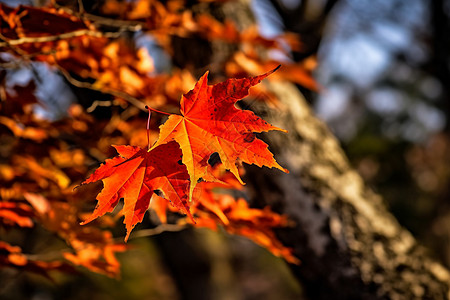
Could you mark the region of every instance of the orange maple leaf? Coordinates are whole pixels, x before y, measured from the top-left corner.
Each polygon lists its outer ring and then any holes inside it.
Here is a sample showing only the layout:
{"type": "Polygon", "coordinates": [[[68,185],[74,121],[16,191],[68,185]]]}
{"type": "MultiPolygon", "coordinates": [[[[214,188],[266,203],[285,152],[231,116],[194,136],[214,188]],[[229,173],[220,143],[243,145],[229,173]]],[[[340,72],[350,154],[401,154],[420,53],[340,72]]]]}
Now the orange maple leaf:
{"type": "Polygon", "coordinates": [[[275,255],[283,258],[290,263],[296,264],[300,263],[299,259],[294,256],[293,250],[283,245],[278,239],[273,229],[288,226],[288,219],[286,215],[280,215],[274,212],[268,207],[262,209],[250,208],[247,202],[243,198],[235,199],[229,195],[224,195],[205,201],[204,198],[214,196],[208,192],[202,200],[201,204],[205,206],[206,210],[197,211],[198,217],[195,227],[206,227],[216,231],[218,230],[218,225],[222,225],[225,230],[232,234],[244,236],[267,249],[275,255]],[[216,202],[212,205],[216,208],[213,210],[205,205],[211,200],[216,202]],[[217,214],[218,210],[222,214],[217,214]]]}
{"type": "Polygon", "coordinates": [[[278,67],[264,74],[253,77],[237,79],[233,78],[211,86],[207,84],[208,71],[201,77],[192,90],[182,96],[180,107],[181,115],[171,115],[168,119],[160,128],[160,136],[154,148],[174,140],[179,144],[183,155],[182,162],[187,168],[190,180],[189,200],[191,199],[195,187],[200,178],[211,182],[211,175],[208,171],[208,161],[213,153],[218,153],[219,157],[225,168],[231,171],[242,184],[244,184],[239,175],[238,169],[235,164],[238,158],[247,163],[276,168],[288,172],[276,162],[272,154],[268,149],[268,145],[256,137],[255,133],[265,132],[272,130],[286,131],[271,125],[250,111],[236,108],[235,103],[248,95],[250,88],[278,69],[278,67]]]}
{"type": "Polygon", "coordinates": [[[82,184],[94,182],[99,180],[103,180],[104,188],[97,197],[98,204],[91,216],[81,224],[85,224],[113,210],[120,198],[124,198],[124,211],[127,234],[124,241],[127,241],[131,231],[137,223],[141,222],[150,203],[151,196],[154,194],[162,196],[178,209],[186,214],[193,220],[187,201],[189,185],[189,176],[184,165],[180,163],[182,154],[178,144],[171,142],[149,150],[131,146],[114,146],[120,155],[108,160],[101,166],[86,180],[82,184]]]}
{"type": "Polygon", "coordinates": [[[196,215],[196,220],[195,227],[205,227],[218,232],[219,225],[229,233],[244,236],[252,240],[256,243],[266,248],[276,256],[282,257],[290,263],[298,264],[301,262],[293,255],[293,250],[283,245],[278,239],[273,229],[290,226],[290,222],[287,215],[281,215],[272,211],[270,207],[261,208],[251,208],[244,198],[236,198],[231,195],[233,189],[243,187],[236,185],[237,180],[231,177],[229,173],[220,177],[224,183],[212,183],[206,182],[202,183],[203,187],[202,197],[195,202],[191,209],[196,215]],[[216,193],[215,189],[222,189],[222,193],[216,193]]]}

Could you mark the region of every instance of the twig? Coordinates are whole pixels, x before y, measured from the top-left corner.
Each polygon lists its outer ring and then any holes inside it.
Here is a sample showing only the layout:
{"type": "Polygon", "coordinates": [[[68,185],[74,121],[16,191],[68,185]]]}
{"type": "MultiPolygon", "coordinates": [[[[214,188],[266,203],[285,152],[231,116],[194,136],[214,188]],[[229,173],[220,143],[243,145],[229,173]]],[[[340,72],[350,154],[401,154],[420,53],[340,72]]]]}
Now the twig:
{"type": "Polygon", "coordinates": [[[70,251],[72,249],[68,247],[65,247],[60,249],[51,251],[49,252],[33,254],[24,254],[27,259],[30,260],[37,260],[50,261],[60,259],[64,258],[63,257],[62,253],[66,251],[70,251]]]}
{"type": "Polygon", "coordinates": [[[63,68],[58,65],[56,65],[57,68],[68,81],[75,86],[81,88],[85,88],[93,90],[112,95],[125,100],[138,108],[143,111],[147,111],[145,108],[145,104],[136,98],[133,97],[123,92],[109,89],[103,89],[95,88],[92,84],[85,82],[80,81],[74,78],[63,68]]]}
{"type": "MultiPolygon", "coordinates": [[[[142,102],[138,99],[126,93],[120,91],[109,89],[103,89],[95,88],[92,84],[85,82],[80,81],[72,77],[65,69],[60,66],[56,64],[56,66],[67,80],[73,85],[81,88],[85,88],[112,95],[116,97],[121,98],[133,105],[139,109],[146,112],[149,110],[159,113],[167,115],[172,115],[172,114],[149,107],[142,102]]],[[[98,103],[94,106],[95,102],[90,106],[92,112],[99,104],[98,103]],[[93,106],[95,107],[91,108],[93,106]]],[[[108,106],[107,104],[103,106],[108,106]]],[[[55,60],[56,62],[56,57],[55,60]]]]}
{"type": "Polygon", "coordinates": [[[109,107],[118,104],[116,100],[109,100],[103,101],[99,100],[95,100],[90,107],[89,107],[85,110],[89,113],[92,113],[96,108],[100,106],[103,107],[109,107]]]}
{"type": "MultiPolygon", "coordinates": [[[[181,231],[187,228],[188,227],[184,225],[170,224],[163,224],[151,229],[145,229],[137,231],[136,231],[130,236],[129,240],[132,239],[144,237],[154,236],[160,234],[164,232],[176,232],[181,231]]],[[[122,239],[119,240],[122,241],[122,239]]]]}
{"type": "Polygon", "coordinates": [[[113,32],[103,32],[87,29],[78,30],[55,35],[44,36],[38,37],[24,37],[17,39],[8,39],[4,37],[0,37],[4,42],[0,43],[0,47],[15,46],[30,43],[41,43],[67,39],[83,36],[88,36],[100,38],[102,37],[111,38],[117,38],[126,30],[121,30],[113,32]]]}
{"type": "MultiPolygon", "coordinates": [[[[79,30],[57,35],[38,37],[24,37],[12,40],[8,39],[0,33],[0,39],[5,42],[0,42],[0,47],[9,47],[26,61],[30,58],[28,54],[16,46],[27,43],[35,43],[48,42],[82,36],[85,35],[97,37],[117,38],[126,28],[119,27],[119,31],[115,32],[102,32],[91,30],[79,30]]],[[[55,63],[56,66],[63,76],[73,85],[81,88],[85,88],[98,91],[104,93],[110,94],[119,98],[121,98],[133,105],[142,111],[147,111],[144,104],[139,100],[123,92],[109,89],[99,89],[88,83],[80,81],[72,77],[66,70],[55,63]]],[[[149,109],[162,114],[171,115],[168,113],[151,108],[150,108],[149,109]]],[[[91,109],[92,112],[99,104],[94,102],[91,109]]],[[[55,52],[51,52],[56,62],[57,60],[55,52]]]]}
{"type": "Polygon", "coordinates": [[[84,6],[80,5],[81,0],[78,0],[79,4],[79,13],[65,6],[60,5],[53,0],[52,5],[56,8],[60,9],[73,16],[96,23],[102,25],[114,28],[118,28],[122,31],[126,31],[135,32],[142,30],[146,27],[144,22],[124,20],[118,20],[90,14],[84,10],[84,6]]]}
{"type": "Polygon", "coordinates": [[[9,44],[7,40],[8,40],[4,35],[0,33],[0,39],[6,41],[5,43],[0,43],[0,47],[10,46],[11,49],[19,55],[19,56],[24,57],[28,54],[27,53],[21,49],[13,46],[15,45],[13,44],[9,44]]]}
{"type": "Polygon", "coordinates": [[[84,14],[85,11],[84,6],[82,0],[78,0],[77,3],[78,1],[78,6],[79,12],[80,14],[84,14]]]}
{"type": "Polygon", "coordinates": [[[136,32],[145,29],[145,23],[134,21],[121,20],[111,19],[86,13],[82,15],[84,17],[92,22],[102,25],[110,27],[122,29],[124,31],[136,32]]]}
{"type": "Polygon", "coordinates": [[[23,67],[23,62],[21,61],[9,61],[11,62],[0,63],[0,68],[5,69],[20,69],[18,68],[23,67]]]}

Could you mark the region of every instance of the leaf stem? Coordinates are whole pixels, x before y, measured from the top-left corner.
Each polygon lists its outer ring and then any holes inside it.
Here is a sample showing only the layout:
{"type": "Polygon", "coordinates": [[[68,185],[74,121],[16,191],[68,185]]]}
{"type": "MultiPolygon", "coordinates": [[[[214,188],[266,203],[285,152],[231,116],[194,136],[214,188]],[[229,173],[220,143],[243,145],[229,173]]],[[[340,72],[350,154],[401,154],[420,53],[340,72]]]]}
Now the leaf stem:
{"type": "Polygon", "coordinates": [[[159,113],[167,115],[171,115],[171,114],[166,112],[160,111],[156,109],[150,107],[146,105],[145,108],[149,110],[149,111],[153,111],[159,113]]]}
{"type": "Polygon", "coordinates": [[[150,126],[151,112],[150,107],[146,105],[145,107],[148,111],[148,115],[147,126],[147,137],[148,147],[148,151],[150,148],[150,137],[149,139],[150,133],[150,126]]]}

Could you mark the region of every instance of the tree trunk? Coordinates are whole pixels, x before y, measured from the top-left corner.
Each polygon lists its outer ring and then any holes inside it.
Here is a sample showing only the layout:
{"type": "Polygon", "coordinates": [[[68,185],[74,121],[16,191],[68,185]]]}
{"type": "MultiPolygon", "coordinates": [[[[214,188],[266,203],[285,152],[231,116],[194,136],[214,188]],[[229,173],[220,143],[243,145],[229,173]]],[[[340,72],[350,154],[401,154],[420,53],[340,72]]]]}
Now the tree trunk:
{"type": "Polygon", "coordinates": [[[363,180],[351,167],[337,140],[323,123],[313,116],[302,96],[291,83],[274,82],[269,85],[281,101],[281,108],[278,112],[270,111],[262,105],[252,103],[252,108],[267,121],[275,125],[288,130],[288,134],[272,132],[264,136],[279,163],[290,170],[289,174],[263,168],[251,167],[247,168],[246,182],[252,193],[252,201],[258,206],[270,205],[276,211],[289,215],[293,222],[292,228],[278,231],[278,236],[284,244],[293,248],[295,255],[303,261],[300,266],[291,266],[294,273],[304,284],[307,295],[312,299],[449,299],[449,288],[450,278],[448,270],[429,257],[426,250],[420,246],[409,232],[400,226],[396,220],[387,210],[381,197],[365,186],[363,180]]]}
{"type": "MultiPolygon", "coordinates": [[[[326,126],[314,116],[303,97],[292,83],[264,81],[278,97],[281,103],[279,110],[269,109],[262,102],[253,101],[250,106],[257,114],[276,126],[287,129],[289,133],[273,132],[263,136],[279,163],[291,172],[286,174],[274,169],[247,166],[246,182],[251,194],[252,205],[263,207],[269,205],[275,211],[288,215],[293,222],[292,227],[278,231],[278,237],[285,245],[293,248],[296,256],[303,261],[299,266],[291,265],[292,271],[303,284],[307,295],[313,299],[450,299],[450,272],[431,258],[427,252],[408,231],[401,227],[395,218],[388,212],[381,197],[365,186],[363,180],[351,166],[338,142],[326,126]]],[[[243,27],[250,25],[248,0],[225,4],[223,14],[243,27]]],[[[217,46],[213,56],[214,63],[225,61],[229,54],[226,49],[217,46]]],[[[211,62],[203,60],[205,65],[211,62]]]]}

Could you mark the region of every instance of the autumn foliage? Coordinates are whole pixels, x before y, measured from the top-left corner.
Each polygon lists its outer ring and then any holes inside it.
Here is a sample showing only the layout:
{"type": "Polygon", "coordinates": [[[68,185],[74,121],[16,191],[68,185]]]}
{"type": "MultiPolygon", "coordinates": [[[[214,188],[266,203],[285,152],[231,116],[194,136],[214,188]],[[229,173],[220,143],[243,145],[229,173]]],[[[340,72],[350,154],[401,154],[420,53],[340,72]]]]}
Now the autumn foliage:
{"type": "MultiPolygon", "coordinates": [[[[276,237],[273,229],[289,226],[289,219],[267,208],[251,208],[247,200],[231,191],[239,190],[239,195],[245,195],[242,162],[272,168],[274,173],[286,170],[276,162],[268,147],[256,134],[273,130],[284,131],[269,124],[249,110],[240,109],[237,102],[249,95],[254,99],[266,101],[276,110],[276,99],[261,81],[266,78],[289,79],[312,89],[316,87],[305,64],[288,64],[275,71],[279,63],[263,55],[261,49],[282,49],[279,43],[282,39],[294,48],[301,46],[290,36],[270,40],[260,37],[254,27],[239,31],[231,20],[219,21],[213,16],[184,5],[182,1],[139,0],[134,2],[108,1],[91,13],[76,1],[73,6],[61,6],[54,0],[50,6],[40,8],[21,6],[14,8],[0,4],[1,40],[0,96],[0,229],[2,233],[0,244],[0,266],[35,272],[47,276],[53,271],[78,272],[77,266],[83,266],[91,271],[117,277],[121,270],[116,254],[127,250],[129,246],[112,232],[123,215],[126,229],[125,240],[134,235],[130,232],[144,217],[149,208],[156,213],[160,221],[152,226],[162,226],[170,220],[181,227],[205,227],[216,230],[220,227],[230,233],[245,236],[292,263],[300,262],[276,237]],[[148,50],[135,44],[135,35],[151,37],[168,56],[175,56],[177,51],[174,40],[190,38],[233,45],[234,50],[216,65],[197,67],[188,62],[184,65],[172,65],[170,72],[158,69],[155,59],[148,50]],[[40,89],[46,79],[39,75],[38,68],[42,68],[62,78],[66,88],[80,100],[71,104],[57,117],[45,119],[36,114],[37,108],[49,111],[56,110],[42,98],[51,96],[58,100],[59,95],[48,95],[40,89]],[[41,226],[48,236],[64,241],[64,247],[36,249],[21,247],[25,238],[19,234],[25,229],[42,232],[41,226]],[[20,68],[32,70],[28,81],[14,81],[20,68]],[[208,68],[213,75],[209,80],[220,83],[208,85],[208,68]],[[149,120],[146,105],[153,111],[149,120]],[[99,201],[92,213],[95,198],[99,201]],[[99,181],[103,184],[87,184],[99,181]]],[[[200,2],[201,7],[211,5],[200,2]]]]}

